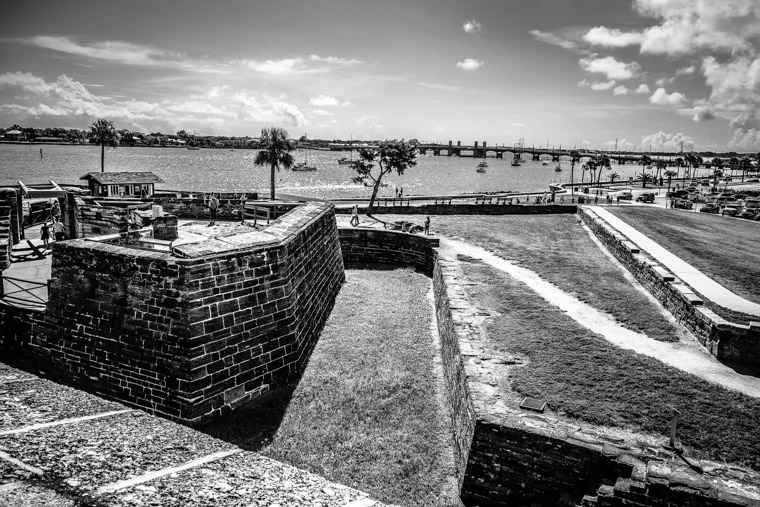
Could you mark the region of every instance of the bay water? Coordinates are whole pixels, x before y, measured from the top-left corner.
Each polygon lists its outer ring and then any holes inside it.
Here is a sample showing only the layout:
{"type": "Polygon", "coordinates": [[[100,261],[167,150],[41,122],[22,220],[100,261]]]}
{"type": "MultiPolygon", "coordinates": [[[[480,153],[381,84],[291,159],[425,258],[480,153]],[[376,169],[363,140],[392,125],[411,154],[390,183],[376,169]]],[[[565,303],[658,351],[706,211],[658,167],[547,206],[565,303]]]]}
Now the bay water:
{"type": "MultiPolygon", "coordinates": [[[[150,171],[162,178],[165,183],[156,185],[156,189],[201,192],[257,192],[268,195],[270,168],[253,165],[258,150],[246,149],[212,149],[190,150],[181,148],[120,147],[105,149],[105,168],[107,172],[130,171],[137,172],[150,171]]],[[[561,172],[555,172],[556,161],[543,166],[540,161],[523,161],[520,167],[511,166],[512,154],[507,152],[504,159],[486,158],[489,165],[485,173],[476,173],[476,165],[482,160],[470,157],[418,156],[417,164],[402,175],[390,174],[383,179],[389,184],[380,190],[380,196],[394,197],[397,188],[403,188],[404,195],[443,195],[488,192],[547,192],[551,183],[566,183],[570,181],[570,163],[563,159],[561,172]]],[[[79,178],[87,173],[100,171],[100,150],[99,146],[85,145],[0,144],[0,186],[15,185],[19,180],[26,184],[45,183],[52,180],[61,185],[84,184],[79,178]]],[[[314,172],[279,171],[276,176],[277,192],[323,198],[369,197],[372,189],[351,181],[355,174],[350,166],[337,164],[338,158],[350,156],[348,152],[309,150],[308,154],[298,151],[293,153],[297,162],[308,156],[308,163],[317,167],[314,172]]],[[[641,171],[641,167],[632,165],[613,165],[611,170],[602,170],[602,181],[608,181],[610,173],[617,173],[624,181],[641,171]]],[[[574,181],[581,182],[581,164],[575,164],[574,181]]]]}

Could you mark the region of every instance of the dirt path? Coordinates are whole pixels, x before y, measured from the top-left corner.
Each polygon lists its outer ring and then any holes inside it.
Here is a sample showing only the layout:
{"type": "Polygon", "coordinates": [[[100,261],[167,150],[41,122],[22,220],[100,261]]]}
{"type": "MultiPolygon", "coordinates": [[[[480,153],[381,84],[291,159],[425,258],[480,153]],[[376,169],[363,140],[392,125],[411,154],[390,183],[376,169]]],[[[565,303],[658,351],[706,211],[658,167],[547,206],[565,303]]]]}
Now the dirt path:
{"type": "Polygon", "coordinates": [[[753,397],[760,398],[760,378],[740,374],[722,364],[705,350],[694,338],[673,343],[653,340],[643,334],[624,328],[614,317],[583,302],[540,277],[537,273],[518,266],[480,247],[458,240],[442,238],[441,245],[457,253],[476,258],[524,283],[550,304],[557,306],[576,322],[621,348],[627,349],[656,359],[666,364],[715,384],[734,390],[753,397]]]}

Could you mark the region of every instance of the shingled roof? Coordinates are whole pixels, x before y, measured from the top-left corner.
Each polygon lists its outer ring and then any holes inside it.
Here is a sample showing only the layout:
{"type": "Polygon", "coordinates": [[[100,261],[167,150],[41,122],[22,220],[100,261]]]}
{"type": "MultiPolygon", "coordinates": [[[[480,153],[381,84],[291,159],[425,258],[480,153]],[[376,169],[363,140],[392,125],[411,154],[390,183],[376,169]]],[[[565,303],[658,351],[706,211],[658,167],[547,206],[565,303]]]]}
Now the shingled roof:
{"type": "Polygon", "coordinates": [[[82,180],[94,180],[102,185],[115,184],[134,184],[157,183],[163,183],[164,181],[152,172],[91,172],[79,178],[82,180]]]}

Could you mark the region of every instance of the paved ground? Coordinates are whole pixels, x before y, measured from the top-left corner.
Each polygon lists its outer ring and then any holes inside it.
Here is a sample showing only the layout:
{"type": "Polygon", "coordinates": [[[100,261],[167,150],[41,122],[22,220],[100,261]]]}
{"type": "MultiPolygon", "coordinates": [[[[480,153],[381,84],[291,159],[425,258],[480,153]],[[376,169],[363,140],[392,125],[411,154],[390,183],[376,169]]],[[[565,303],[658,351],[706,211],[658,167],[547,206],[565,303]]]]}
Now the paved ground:
{"type": "Polygon", "coordinates": [[[52,382],[0,363],[0,505],[68,507],[78,505],[84,500],[99,500],[101,505],[119,507],[150,505],[173,506],[283,506],[362,507],[381,506],[361,492],[329,481],[319,476],[232,445],[181,425],[52,382]]]}

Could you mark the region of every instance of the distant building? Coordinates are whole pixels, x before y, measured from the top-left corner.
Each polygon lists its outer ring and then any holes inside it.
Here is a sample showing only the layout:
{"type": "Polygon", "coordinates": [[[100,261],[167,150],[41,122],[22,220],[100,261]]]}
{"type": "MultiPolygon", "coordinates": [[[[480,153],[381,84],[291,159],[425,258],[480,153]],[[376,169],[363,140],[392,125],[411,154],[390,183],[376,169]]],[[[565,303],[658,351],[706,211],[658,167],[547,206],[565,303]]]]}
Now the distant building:
{"type": "Polygon", "coordinates": [[[131,197],[152,196],[154,192],[154,184],[165,182],[152,172],[90,172],[80,178],[80,180],[87,180],[91,195],[97,197],[131,197]]]}
{"type": "Polygon", "coordinates": [[[5,138],[6,140],[17,141],[25,141],[26,139],[26,135],[24,132],[17,130],[11,130],[5,132],[5,138]]]}

